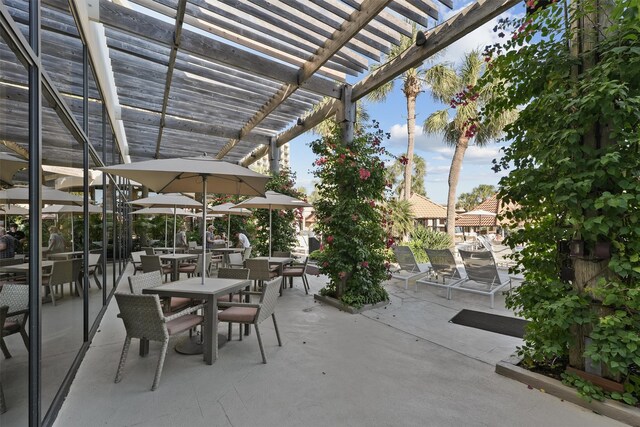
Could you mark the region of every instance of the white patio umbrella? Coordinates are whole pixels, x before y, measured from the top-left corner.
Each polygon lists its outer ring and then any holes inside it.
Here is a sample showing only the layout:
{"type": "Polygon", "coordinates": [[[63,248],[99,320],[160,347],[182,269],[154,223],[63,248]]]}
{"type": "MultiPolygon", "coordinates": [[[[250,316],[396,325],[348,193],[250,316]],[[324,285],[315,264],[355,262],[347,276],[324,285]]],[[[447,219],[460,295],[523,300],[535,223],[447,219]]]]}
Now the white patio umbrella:
{"type": "Polygon", "coordinates": [[[28,161],[14,156],[4,152],[0,152],[0,181],[4,182],[10,185],[13,185],[13,177],[19,170],[24,169],[28,167],[28,161]]]}
{"type": "MultiPolygon", "coordinates": [[[[73,214],[76,213],[84,213],[84,207],[75,205],[59,205],[57,204],[48,206],[42,209],[43,214],[56,214],[56,221],[57,223],[57,218],[60,213],[71,213],[71,233],[72,251],[75,251],[74,219],[73,214]]],[[[100,206],[89,204],[88,209],[89,214],[95,214],[102,213],[102,209],[100,206]]]]}
{"type": "MultiPolygon", "coordinates": [[[[177,193],[170,193],[166,194],[159,194],[140,199],[135,200],[130,203],[137,205],[158,208],[163,207],[168,208],[172,208],[174,217],[173,226],[173,253],[175,254],[176,217],[178,207],[202,208],[202,203],[184,195],[177,193]]],[[[167,246],[167,239],[166,220],[165,223],[165,246],[167,246]]]]}
{"type": "MultiPolygon", "coordinates": [[[[83,206],[83,197],[78,196],[68,193],[43,186],[41,192],[41,198],[43,203],[47,204],[51,203],[56,204],[72,205],[83,206]]],[[[14,187],[12,188],[0,191],[0,203],[12,204],[29,202],[29,187],[14,187]]]]}
{"type": "MultiPolygon", "coordinates": [[[[137,210],[130,213],[130,215],[165,215],[165,248],[167,245],[167,231],[168,216],[173,214],[174,218],[174,226],[175,224],[175,216],[198,216],[192,212],[187,211],[181,208],[165,207],[151,207],[137,210]]],[[[175,249],[175,243],[174,246],[175,249]]]]}
{"type": "Polygon", "coordinates": [[[255,197],[235,205],[236,208],[254,208],[269,209],[269,256],[271,256],[271,243],[272,209],[289,209],[305,207],[311,207],[312,205],[308,203],[290,196],[273,191],[267,191],[264,197],[255,197]]]}
{"type": "Polygon", "coordinates": [[[209,212],[227,215],[228,221],[228,226],[227,237],[230,238],[230,219],[231,215],[235,215],[248,216],[252,214],[250,210],[242,208],[235,208],[233,203],[229,202],[214,206],[210,208],[209,212]]]}
{"type": "MultiPolygon", "coordinates": [[[[215,193],[224,194],[253,195],[262,195],[265,191],[265,185],[270,178],[239,165],[226,162],[205,155],[196,157],[151,160],[127,164],[115,165],[98,169],[105,172],[121,176],[138,182],[159,193],[166,192],[203,192],[203,203],[206,203],[207,185],[211,184],[215,193]]],[[[203,246],[206,253],[206,227],[206,210],[203,208],[203,246]]],[[[202,280],[203,285],[205,278],[205,263],[203,263],[202,280]]]]}
{"type": "Polygon", "coordinates": [[[482,222],[482,217],[485,216],[495,217],[498,214],[489,211],[478,209],[477,210],[473,210],[459,214],[462,216],[477,216],[478,218],[478,227],[482,226],[481,220],[482,222]]]}
{"type": "Polygon", "coordinates": [[[27,215],[29,214],[29,210],[18,206],[12,205],[10,206],[0,206],[0,213],[4,214],[4,227],[7,228],[7,216],[10,215],[27,215]]]}

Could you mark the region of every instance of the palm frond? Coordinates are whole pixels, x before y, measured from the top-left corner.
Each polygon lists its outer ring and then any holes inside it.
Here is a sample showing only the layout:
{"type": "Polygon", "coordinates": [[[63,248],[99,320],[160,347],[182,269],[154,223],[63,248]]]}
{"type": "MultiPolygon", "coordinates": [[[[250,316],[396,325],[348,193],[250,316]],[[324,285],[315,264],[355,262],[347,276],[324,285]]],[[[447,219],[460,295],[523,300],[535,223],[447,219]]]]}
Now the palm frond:
{"type": "Polygon", "coordinates": [[[449,109],[444,109],[435,112],[430,115],[424,120],[423,125],[423,132],[429,134],[439,133],[444,131],[449,123],[449,109]]]}
{"type": "Polygon", "coordinates": [[[460,85],[458,76],[453,68],[448,64],[444,63],[442,64],[438,64],[424,71],[423,77],[425,82],[429,87],[431,93],[434,100],[447,104],[449,104],[451,100],[459,90],[460,85]]]}
{"type": "Polygon", "coordinates": [[[466,54],[464,58],[463,63],[460,69],[460,77],[461,83],[465,86],[475,86],[483,71],[485,62],[483,60],[479,50],[473,50],[466,54]]]}

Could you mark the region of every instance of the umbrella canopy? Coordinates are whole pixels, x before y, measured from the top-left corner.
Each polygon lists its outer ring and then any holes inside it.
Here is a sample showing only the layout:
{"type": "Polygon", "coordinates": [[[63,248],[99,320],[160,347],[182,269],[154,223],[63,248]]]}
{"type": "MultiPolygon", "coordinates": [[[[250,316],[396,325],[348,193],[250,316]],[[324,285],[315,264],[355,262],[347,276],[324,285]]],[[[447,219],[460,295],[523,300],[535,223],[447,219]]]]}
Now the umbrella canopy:
{"type": "MultiPolygon", "coordinates": [[[[84,207],[75,205],[62,205],[54,204],[46,207],[42,209],[42,214],[49,214],[72,213],[84,213],[84,207]]],[[[100,206],[89,204],[88,209],[89,213],[92,214],[102,213],[102,209],[100,206]]]]}
{"type": "Polygon", "coordinates": [[[0,152],[0,180],[10,185],[13,185],[13,176],[20,170],[28,167],[28,161],[19,158],[3,152],[0,152]]]}
{"type": "Polygon", "coordinates": [[[197,215],[184,209],[180,208],[173,208],[165,207],[167,208],[159,207],[152,207],[150,208],[145,208],[134,211],[129,214],[132,215],[166,215],[189,216],[197,216],[197,215]]]}
{"type": "Polygon", "coordinates": [[[461,221],[456,225],[465,226],[479,226],[477,227],[486,226],[490,226],[494,224],[496,213],[490,211],[479,209],[476,209],[460,214],[458,218],[461,221]]]}
{"type": "MultiPolygon", "coordinates": [[[[190,197],[177,193],[169,193],[167,194],[159,194],[140,199],[134,200],[131,203],[135,205],[145,206],[157,208],[164,207],[174,208],[179,207],[187,207],[202,208],[202,203],[199,202],[190,197]]],[[[172,211],[167,213],[173,213],[172,211]]]]}
{"type": "MultiPolygon", "coordinates": [[[[157,193],[174,192],[203,192],[203,204],[205,204],[209,184],[215,193],[224,194],[251,195],[263,195],[265,191],[265,186],[270,177],[260,174],[242,166],[218,160],[205,155],[206,156],[180,158],[160,159],[104,167],[99,169],[105,172],[121,176],[142,183],[157,193]]],[[[203,225],[203,247],[206,254],[206,209],[203,209],[202,215],[203,225]]],[[[205,264],[203,261],[202,280],[203,285],[205,278],[205,264]]]]}
{"type": "Polygon", "coordinates": [[[13,205],[11,206],[0,206],[0,213],[4,214],[5,215],[27,215],[29,214],[29,210],[18,206],[13,205]]]}
{"type": "Polygon", "coordinates": [[[474,210],[466,212],[465,212],[460,215],[466,215],[485,216],[496,216],[496,213],[491,212],[484,210],[474,210]]]}
{"type": "MultiPolygon", "coordinates": [[[[78,196],[68,193],[43,186],[41,191],[42,203],[50,203],[83,206],[83,197],[78,196]]],[[[29,203],[29,191],[28,187],[15,187],[9,189],[0,191],[0,203],[14,204],[17,203],[29,203]]]]}
{"type": "Polygon", "coordinates": [[[235,205],[236,208],[256,208],[269,209],[269,256],[271,256],[271,241],[272,209],[289,209],[307,207],[311,207],[312,205],[308,203],[290,196],[273,191],[267,191],[264,197],[255,197],[235,205]]]}
{"type": "Polygon", "coordinates": [[[105,172],[125,177],[141,183],[157,193],[178,192],[203,192],[203,177],[207,176],[207,182],[213,192],[223,194],[260,195],[264,194],[264,186],[270,178],[242,166],[215,159],[208,156],[194,157],[158,159],[98,168],[105,172]]]}
{"type": "Polygon", "coordinates": [[[228,219],[227,238],[230,238],[230,219],[231,215],[235,215],[248,216],[252,214],[250,210],[242,208],[235,208],[233,203],[229,202],[214,206],[209,210],[209,212],[221,214],[226,214],[228,219]]]}

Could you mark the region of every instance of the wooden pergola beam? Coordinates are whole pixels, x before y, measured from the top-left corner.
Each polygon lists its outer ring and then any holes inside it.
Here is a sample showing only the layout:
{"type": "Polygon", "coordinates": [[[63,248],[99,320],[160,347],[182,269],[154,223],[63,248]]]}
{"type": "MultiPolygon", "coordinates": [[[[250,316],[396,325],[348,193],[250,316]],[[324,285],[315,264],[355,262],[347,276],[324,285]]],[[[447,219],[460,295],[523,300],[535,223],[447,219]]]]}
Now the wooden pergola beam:
{"type": "Polygon", "coordinates": [[[297,84],[291,84],[283,85],[276,93],[243,127],[240,131],[238,138],[230,140],[216,156],[217,159],[221,159],[246,135],[280,105],[305,82],[313,77],[314,73],[376,16],[393,0],[364,0],[359,11],[354,11],[348,21],[347,19],[340,29],[335,31],[333,35],[322,48],[318,49],[315,55],[300,68],[298,75],[297,84]]]}
{"type": "Polygon", "coordinates": [[[428,58],[481,26],[490,20],[517,4],[520,0],[479,0],[461,11],[439,26],[426,32],[426,42],[421,46],[414,45],[364,78],[353,87],[352,99],[356,101],[409,69],[419,66],[428,58]]]}
{"type": "Polygon", "coordinates": [[[155,159],[159,158],[160,154],[160,150],[163,132],[165,124],[165,118],[169,99],[169,95],[171,90],[171,86],[176,59],[180,43],[187,1],[185,0],[179,0],[177,7],[175,22],[174,39],[171,48],[166,76],[165,86],[162,105],[159,130],[156,144],[155,159]]]}

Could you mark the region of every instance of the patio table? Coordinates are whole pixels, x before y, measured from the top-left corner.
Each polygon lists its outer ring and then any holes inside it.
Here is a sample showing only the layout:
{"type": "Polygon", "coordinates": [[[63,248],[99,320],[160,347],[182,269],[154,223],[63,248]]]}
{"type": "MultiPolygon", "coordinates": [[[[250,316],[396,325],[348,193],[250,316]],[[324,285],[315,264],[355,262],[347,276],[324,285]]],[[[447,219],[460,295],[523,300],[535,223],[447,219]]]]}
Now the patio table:
{"type": "MultiPolygon", "coordinates": [[[[173,247],[153,247],[154,252],[169,253],[173,253],[174,249],[173,247]]],[[[176,254],[180,253],[184,253],[185,249],[181,247],[176,247],[175,250],[176,254]]]]}
{"type": "Polygon", "coordinates": [[[51,260],[64,260],[83,257],[84,253],[84,251],[70,251],[68,252],[52,253],[47,256],[51,260]]]}
{"type": "Polygon", "coordinates": [[[228,254],[233,253],[239,253],[244,251],[246,249],[237,247],[232,247],[230,248],[215,248],[206,250],[209,251],[207,252],[222,254],[224,258],[224,265],[228,267],[229,263],[228,254]]]}
{"type": "Polygon", "coordinates": [[[179,279],[179,262],[190,259],[196,259],[198,255],[196,254],[169,254],[165,255],[160,255],[161,260],[169,261],[172,263],[172,267],[171,280],[175,281],[179,279]]]}
{"type": "Polygon", "coordinates": [[[142,290],[144,294],[156,294],[162,297],[184,297],[199,300],[206,300],[205,309],[205,319],[203,327],[204,346],[203,351],[205,363],[211,365],[218,357],[218,340],[217,297],[221,295],[234,293],[250,285],[250,280],[207,278],[204,279],[204,284],[202,284],[202,278],[194,278],[170,283],[142,290]]]}
{"type": "Polygon", "coordinates": [[[294,259],[290,257],[272,257],[261,256],[257,257],[250,258],[257,260],[268,260],[271,267],[272,266],[276,266],[277,268],[278,275],[281,275],[283,270],[284,266],[293,263],[294,259]]]}
{"type": "MultiPolygon", "coordinates": [[[[21,264],[17,264],[0,267],[0,273],[6,273],[27,274],[29,270],[29,263],[23,263],[21,264]]],[[[46,260],[42,260],[42,270],[49,268],[53,265],[54,261],[46,260]]]]}

